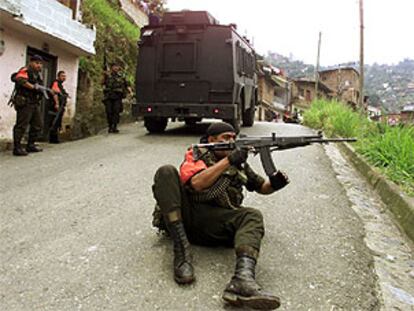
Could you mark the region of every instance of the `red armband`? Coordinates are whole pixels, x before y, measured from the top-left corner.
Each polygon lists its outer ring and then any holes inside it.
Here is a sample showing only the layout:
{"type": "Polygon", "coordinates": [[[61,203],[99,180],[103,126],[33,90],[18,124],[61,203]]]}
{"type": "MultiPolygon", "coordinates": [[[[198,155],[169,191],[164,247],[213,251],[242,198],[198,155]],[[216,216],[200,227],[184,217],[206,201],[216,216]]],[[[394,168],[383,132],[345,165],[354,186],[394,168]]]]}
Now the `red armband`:
{"type": "Polygon", "coordinates": [[[204,161],[201,160],[195,161],[193,157],[193,153],[192,149],[189,149],[185,155],[185,159],[183,163],[181,164],[180,169],[180,178],[182,183],[185,184],[196,174],[201,171],[208,168],[204,161]]]}

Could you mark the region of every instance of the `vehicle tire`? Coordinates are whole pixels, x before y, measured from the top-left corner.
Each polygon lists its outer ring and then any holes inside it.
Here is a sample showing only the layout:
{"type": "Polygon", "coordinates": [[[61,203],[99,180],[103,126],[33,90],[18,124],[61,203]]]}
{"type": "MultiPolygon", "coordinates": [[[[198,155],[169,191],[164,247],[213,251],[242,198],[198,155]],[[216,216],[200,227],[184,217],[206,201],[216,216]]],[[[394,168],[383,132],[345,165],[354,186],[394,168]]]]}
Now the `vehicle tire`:
{"type": "Polygon", "coordinates": [[[250,108],[244,110],[243,115],[243,126],[246,127],[252,127],[254,123],[255,113],[255,101],[254,97],[252,97],[251,104],[250,108]]]}
{"type": "Polygon", "coordinates": [[[151,133],[160,133],[164,132],[167,126],[168,122],[168,118],[144,118],[144,125],[150,134],[151,133]]]}
{"type": "Polygon", "coordinates": [[[201,119],[199,118],[187,118],[183,121],[185,121],[186,126],[191,127],[196,125],[196,123],[201,121],[201,119]]]}
{"type": "Polygon", "coordinates": [[[240,104],[238,106],[238,117],[235,119],[225,119],[224,122],[230,123],[234,128],[237,135],[240,131],[241,127],[242,116],[240,115],[242,114],[241,112],[242,108],[240,104]]]}

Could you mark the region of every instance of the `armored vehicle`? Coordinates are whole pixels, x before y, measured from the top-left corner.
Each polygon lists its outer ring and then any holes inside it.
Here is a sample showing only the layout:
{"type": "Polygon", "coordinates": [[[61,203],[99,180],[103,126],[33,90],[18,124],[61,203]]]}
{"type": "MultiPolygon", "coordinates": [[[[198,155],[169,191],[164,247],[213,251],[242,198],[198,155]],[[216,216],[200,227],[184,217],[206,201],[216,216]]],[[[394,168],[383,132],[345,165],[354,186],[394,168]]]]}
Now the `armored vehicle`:
{"type": "Polygon", "coordinates": [[[257,96],[257,79],[255,69],[255,53],[248,40],[237,33],[235,24],[221,25],[207,11],[183,11],[179,12],[166,12],[159,25],[151,25],[144,27],[141,31],[136,79],[136,102],[132,108],[133,116],[143,116],[146,129],[150,132],[163,132],[169,120],[176,121],[184,121],[189,126],[206,118],[222,119],[234,125],[237,131],[243,126],[252,126],[254,122],[255,108],[257,96]]]}

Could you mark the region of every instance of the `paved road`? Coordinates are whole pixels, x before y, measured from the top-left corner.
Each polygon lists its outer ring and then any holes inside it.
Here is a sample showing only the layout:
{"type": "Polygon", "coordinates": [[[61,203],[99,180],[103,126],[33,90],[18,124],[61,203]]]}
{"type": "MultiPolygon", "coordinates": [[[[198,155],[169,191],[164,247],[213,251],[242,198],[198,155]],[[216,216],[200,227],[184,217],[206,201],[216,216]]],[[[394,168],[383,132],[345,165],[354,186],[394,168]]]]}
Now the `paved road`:
{"type": "MultiPolygon", "coordinates": [[[[79,141],[50,146],[46,144],[44,153],[32,154],[26,158],[17,158],[7,154],[0,155],[0,310],[213,310],[232,309],[222,304],[221,293],[233,272],[234,257],[232,249],[193,247],[197,282],[189,287],[181,287],[175,284],[172,277],[172,246],[167,238],[158,236],[151,226],[151,215],[154,204],[151,191],[153,173],[161,163],[179,165],[186,147],[197,140],[206,127],[202,125],[188,132],[185,127],[172,127],[163,135],[147,135],[141,123],[121,127],[121,135],[110,135],[105,134],[79,141]]],[[[271,196],[248,195],[245,205],[260,208],[265,217],[266,231],[257,273],[258,280],[265,289],[280,296],[283,304],[280,310],[380,310],[382,303],[372,253],[364,242],[364,224],[351,207],[351,203],[322,146],[311,146],[305,148],[280,152],[274,156],[277,165],[288,173],[291,183],[287,188],[271,196]]],[[[296,125],[260,123],[253,128],[242,131],[252,135],[265,135],[273,131],[286,135],[309,134],[310,130],[296,125]]],[[[251,162],[258,172],[262,172],[258,159],[252,157],[251,162]]]]}

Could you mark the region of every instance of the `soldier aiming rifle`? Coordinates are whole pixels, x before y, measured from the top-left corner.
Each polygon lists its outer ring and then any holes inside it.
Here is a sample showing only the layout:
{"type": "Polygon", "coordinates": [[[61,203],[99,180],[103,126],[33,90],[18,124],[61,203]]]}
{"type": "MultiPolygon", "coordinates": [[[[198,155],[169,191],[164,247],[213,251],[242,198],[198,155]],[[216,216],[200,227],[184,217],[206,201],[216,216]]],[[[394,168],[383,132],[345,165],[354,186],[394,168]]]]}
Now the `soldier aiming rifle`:
{"type": "Polygon", "coordinates": [[[222,297],[227,303],[239,307],[247,307],[257,309],[277,309],[281,303],[279,298],[262,290],[256,281],[255,270],[264,233],[264,225],[262,213],[257,209],[243,206],[243,188],[265,195],[271,194],[288,186],[289,180],[286,174],[276,169],[271,157],[271,151],[305,146],[314,143],[323,143],[345,141],[354,141],[354,139],[324,139],[321,134],[313,136],[279,137],[274,134],[268,137],[243,137],[236,140],[236,132],[232,125],[220,122],[212,124],[208,129],[200,144],[193,145],[187,152],[178,172],[176,168],[170,165],[163,166],[157,170],[154,178],[153,193],[157,202],[153,222],[159,229],[168,231],[174,243],[174,280],[180,284],[188,284],[194,282],[195,276],[190,249],[190,243],[207,246],[227,246],[234,247],[236,256],[236,265],[234,274],[224,291],[222,297]],[[267,179],[259,175],[246,163],[250,152],[259,153],[266,173],[267,179]]]}

